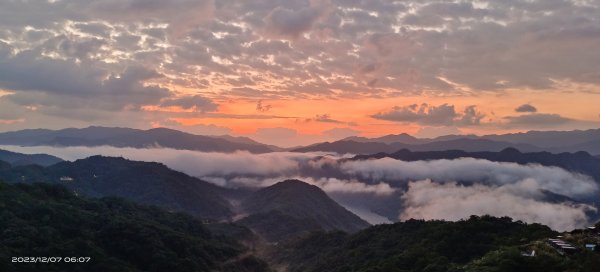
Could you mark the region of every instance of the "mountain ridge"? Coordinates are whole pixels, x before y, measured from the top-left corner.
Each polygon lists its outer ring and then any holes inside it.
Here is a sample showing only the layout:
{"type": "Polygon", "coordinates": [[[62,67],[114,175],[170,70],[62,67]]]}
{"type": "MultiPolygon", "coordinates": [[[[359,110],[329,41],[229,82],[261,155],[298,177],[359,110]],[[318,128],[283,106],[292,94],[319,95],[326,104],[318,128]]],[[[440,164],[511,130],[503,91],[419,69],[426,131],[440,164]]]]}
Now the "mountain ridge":
{"type": "Polygon", "coordinates": [[[0,178],[8,182],[18,182],[27,183],[44,182],[54,184],[60,184],[77,193],[89,197],[122,197],[138,203],[156,205],[172,210],[186,212],[201,218],[226,219],[233,215],[231,206],[224,196],[224,189],[215,185],[173,170],[159,163],[131,161],[123,158],[95,156],[70,162],[65,161],[46,167],[34,165],[13,167],[9,165],[0,166],[0,178]]]}
{"type": "Polygon", "coordinates": [[[63,161],[62,159],[55,156],[50,155],[46,154],[24,154],[0,149],[0,161],[3,161],[9,163],[14,166],[18,166],[36,164],[42,166],[49,166],[63,161]]]}
{"type": "Polygon", "coordinates": [[[485,139],[478,139],[460,138],[443,141],[435,141],[414,145],[397,142],[389,144],[378,142],[359,142],[344,140],[316,144],[309,146],[293,149],[294,152],[314,152],[318,151],[331,152],[335,152],[341,154],[349,153],[354,154],[371,154],[375,153],[395,151],[403,149],[409,149],[415,151],[457,150],[463,150],[472,152],[481,151],[500,151],[506,148],[513,147],[528,151],[541,151],[540,148],[527,144],[517,144],[505,142],[501,142],[485,139]]]}
{"type": "Polygon", "coordinates": [[[249,216],[238,221],[242,225],[249,227],[268,239],[275,241],[280,240],[284,237],[299,236],[308,232],[322,230],[326,231],[337,230],[348,232],[355,232],[371,225],[359,217],[344,208],[332,199],[318,187],[298,180],[285,180],[257,191],[244,200],[242,205],[249,216]]]}
{"type": "Polygon", "coordinates": [[[36,129],[0,133],[0,144],[34,146],[44,145],[53,146],[105,146],[142,148],[155,147],[164,147],[183,150],[192,150],[208,152],[231,152],[243,150],[253,153],[262,153],[271,152],[273,147],[250,140],[213,136],[198,135],[167,128],[154,128],[146,130],[127,128],[91,126],[84,128],[69,128],[58,130],[36,129]]]}
{"type": "MultiPolygon", "coordinates": [[[[555,153],[585,151],[595,155],[600,155],[600,129],[589,129],[587,130],[553,131],[539,131],[533,130],[525,132],[500,134],[476,135],[459,135],[453,134],[441,136],[433,138],[418,138],[405,133],[399,134],[392,134],[374,138],[369,138],[353,136],[340,140],[342,141],[347,140],[364,143],[368,142],[390,144],[399,143],[407,145],[421,145],[451,141],[462,139],[478,140],[488,140],[512,145],[507,147],[514,147],[524,151],[546,151],[555,153]]],[[[403,147],[415,151],[431,151],[418,146],[412,148],[408,146],[403,147]]],[[[487,150],[464,150],[467,151],[500,151],[496,149],[489,149],[487,150]]],[[[462,149],[454,147],[447,147],[441,150],[462,149]]],[[[325,143],[316,143],[317,146],[325,143]]]]}

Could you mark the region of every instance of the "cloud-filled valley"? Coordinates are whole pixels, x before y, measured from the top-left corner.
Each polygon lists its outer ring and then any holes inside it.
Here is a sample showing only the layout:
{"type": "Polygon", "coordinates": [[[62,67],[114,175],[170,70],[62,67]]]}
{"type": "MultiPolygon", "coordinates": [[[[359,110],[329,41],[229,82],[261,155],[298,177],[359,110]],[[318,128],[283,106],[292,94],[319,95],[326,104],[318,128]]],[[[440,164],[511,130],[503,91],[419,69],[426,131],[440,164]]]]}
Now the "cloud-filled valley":
{"type": "Polygon", "coordinates": [[[260,154],[251,154],[247,152],[221,153],[211,153],[161,148],[147,149],[105,147],[58,147],[40,146],[32,147],[0,146],[2,149],[25,153],[48,153],[70,161],[98,154],[108,156],[120,156],[133,160],[161,162],[171,168],[222,186],[259,188],[269,186],[285,179],[299,179],[319,187],[344,206],[372,219],[372,223],[386,222],[381,217],[394,221],[412,218],[457,220],[473,214],[483,215],[508,216],[527,222],[539,222],[561,230],[585,226],[590,218],[597,216],[593,201],[598,195],[598,184],[591,177],[566,171],[561,168],[536,165],[523,165],[468,158],[409,162],[391,159],[351,160],[349,155],[341,156],[336,154],[279,152],[260,154]]]}

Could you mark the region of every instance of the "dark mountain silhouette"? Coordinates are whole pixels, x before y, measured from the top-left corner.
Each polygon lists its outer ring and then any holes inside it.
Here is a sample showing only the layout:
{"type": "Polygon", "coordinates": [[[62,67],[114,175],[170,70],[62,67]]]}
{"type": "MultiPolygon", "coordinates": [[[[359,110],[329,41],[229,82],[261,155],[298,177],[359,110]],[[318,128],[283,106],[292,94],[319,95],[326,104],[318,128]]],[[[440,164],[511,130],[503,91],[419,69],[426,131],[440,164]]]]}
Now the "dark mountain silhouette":
{"type": "Polygon", "coordinates": [[[322,230],[328,231],[333,230],[341,230],[347,232],[355,232],[369,226],[367,222],[345,209],[330,198],[321,189],[298,180],[287,180],[259,190],[243,201],[242,205],[249,216],[238,221],[241,224],[249,227],[267,239],[272,241],[299,236],[311,231],[322,230]]]}
{"type": "Polygon", "coordinates": [[[99,127],[94,126],[80,129],[72,128],[57,130],[48,130],[44,129],[26,130],[12,132],[0,133],[0,144],[20,145],[29,146],[45,145],[54,146],[100,146],[105,145],[119,147],[132,147],[137,148],[160,147],[211,152],[232,152],[238,150],[244,150],[255,153],[261,153],[273,151],[269,146],[252,141],[237,139],[235,137],[225,138],[197,135],[192,134],[165,128],[156,128],[147,130],[143,130],[127,128],[121,128],[99,127]]]}
{"type": "Polygon", "coordinates": [[[367,154],[390,151],[392,147],[387,144],[383,143],[371,142],[358,142],[346,140],[340,140],[340,141],[320,143],[304,147],[297,148],[291,150],[294,152],[313,152],[317,151],[332,152],[336,152],[341,154],[345,153],[360,154],[367,154]]]}
{"type": "Polygon", "coordinates": [[[596,140],[592,141],[568,146],[552,148],[549,150],[556,152],[567,152],[580,151],[584,151],[588,152],[592,154],[596,154],[600,155],[600,140],[596,140]]]}
{"type": "Polygon", "coordinates": [[[389,144],[396,143],[411,144],[421,144],[426,143],[431,141],[428,139],[421,139],[417,138],[405,133],[399,134],[393,134],[375,138],[367,138],[363,137],[355,136],[348,137],[342,140],[350,141],[367,143],[365,142],[375,142],[389,144]]]}
{"type": "Polygon", "coordinates": [[[466,157],[473,158],[482,159],[499,162],[511,162],[521,164],[540,164],[546,166],[556,166],[570,171],[588,175],[600,181],[600,159],[591,155],[587,152],[565,153],[554,154],[549,152],[541,152],[523,153],[514,148],[507,148],[499,152],[467,152],[459,150],[415,152],[405,149],[392,153],[381,153],[369,155],[358,155],[351,159],[357,160],[361,160],[387,157],[407,161],[429,160],[448,159],[454,159],[466,157]]]}
{"type": "Polygon", "coordinates": [[[416,151],[428,151],[451,150],[463,150],[468,152],[489,151],[500,151],[507,148],[513,147],[527,152],[540,151],[539,147],[527,144],[518,144],[506,142],[487,140],[489,139],[479,139],[462,138],[458,139],[443,141],[437,141],[419,145],[408,146],[407,148],[416,151]]]}
{"type": "MultiPolygon", "coordinates": [[[[13,185],[0,182],[0,207],[2,207],[0,245],[0,271],[268,271],[267,264],[250,255],[244,257],[248,249],[233,238],[217,235],[208,229],[219,229],[221,224],[207,224],[189,215],[169,212],[159,208],[135,204],[119,198],[85,199],[77,196],[63,186],[39,183],[32,185],[19,184],[13,185]],[[26,257],[24,256],[47,257],[85,257],[91,258],[87,262],[75,263],[71,259],[58,262],[19,263],[10,261],[12,257],[26,257]],[[241,265],[246,269],[237,269],[241,265]]],[[[251,236],[250,231],[246,229],[246,235],[251,236]]]]}
{"type": "Polygon", "coordinates": [[[343,153],[364,154],[370,154],[382,152],[393,152],[402,149],[407,149],[415,151],[461,150],[472,152],[481,151],[500,151],[506,148],[515,147],[525,151],[540,151],[540,149],[534,146],[526,144],[517,144],[505,142],[501,142],[484,139],[475,139],[461,138],[444,141],[436,141],[420,144],[408,144],[397,142],[388,144],[377,142],[359,142],[344,140],[333,142],[327,142],[294,149],[291,151],[302,152],[308,152],[319,151],[343,153]]]}
{"type": "MultiPolygon", "coordinates": [[[[588,130],[558,131],[531,131],[522,133],[518,133],[497,135],[486,135],[481,137],[487,139],[517,143],[521,143],[532,144],[544,148],[557,148],[571,146],[576,146],[581,144],[595,142],[600,143],[600,129],[592,129],[588,130]]],[[[563,150],[566,151],[588,151],[586,150],[563,150]]]]}
{"type": "Polygon", "coordinates": [[[246,144],[250,145],[267,146],[270,150],[275,151],[283,151],[287,149],[273,145],[266,144],[259,142],[247,137],[239,136],[223,135],[219,135],[221,136],[212,136],[212,137],[224,139],[231,142],[236,143],[246,144]]]}
{"type": "Polygon", "coordinates": [[[222,220],[230,220],[235,214],[229,201],[242,202],[241,209],[250,216],[243,220],[244,224],[250,226],[263,236],[275,239],[280,239],[307,233],[312,230],[332,230],[355,231],[369,224],[345,209],[332,200],[317,187],[298,181],[287,181],[253,192],[246,189],[231,189],[218,186],[170,169],[161,163],[133,161],[122,158],[94,156],[72,162],[65,161],[46,167],[36,165],[14,166],[0,160],[0,179],[12,182],[28,183],[43,182],[62,185],[79,195],[93,198],[106,197],[121,197],[138,203],[156,205],[171,211],[182,211],[203,219],[222,220]]]}
{"type": "Polygon", "coordinates": [[[7,181],[31,183],[36,182],[45,182],[61,184],[78,194],[91,197],[100,197],[111,196],[122,197],[139,203],[156,205],[175,211],[183,211],[202,218],[224,219],[229,217],[233,214],[225,197],[228,193],[226,189],[170,169],[159,163],[132,161],[121,158],[95,156],[73,162],[61,162],[45,168],[37,165],[12,167],[5,163],[0,165],[0,178],[7,181]]]}
{"type": "MultiPolygon", "coordinates": [[[[352,141],[362,143],[382,143],[391,145],[395,148],[400,146],[415,151],[433,151],[457,149],[468,151],[499,151],[504,148],[509,147],[514,147],[526,152],[547,151],[555,153],[585,151],[592,154],[600,155],[600,129],[592,129],[588,130],[558,131],[532,131],[520,133],[503,134],[497,135],[496,134],[480,136],[474,135],[447,135],[434,138],[417,138],[404,133],[396,135],[388,135],[376,138],[353,137],[349,137],[341,141],[352,141]],[[468,147],[472,143],[477,145],[474,147],[468,147]],[[474,141],[476,140],[488,140],[486,141],[474,141]]],[[[329,145],[317,144],[310,147],[315,150],[314,146],[323,149],[327,148],[334,149],[329,145]]],[[[366,146],[361,149],[367,149],[366,146]]]]}
{"type": "Polygon", "coordinates": [[[4,150],[0,150],[0,161],[7,162],[14,166],[27,165],[35,164],[43,166],[47,166],[64,161],[57,157],[51,155],[43,154],[25,154],[8,151],[4,150]]]}

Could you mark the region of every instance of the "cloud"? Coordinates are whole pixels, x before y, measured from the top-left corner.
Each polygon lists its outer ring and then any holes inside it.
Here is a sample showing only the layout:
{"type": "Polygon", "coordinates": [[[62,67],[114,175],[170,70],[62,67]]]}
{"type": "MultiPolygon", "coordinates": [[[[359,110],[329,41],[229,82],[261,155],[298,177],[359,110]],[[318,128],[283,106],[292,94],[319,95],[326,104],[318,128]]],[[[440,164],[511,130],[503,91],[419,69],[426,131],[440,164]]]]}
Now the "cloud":
{"type": "Polygon", "coordinates": [[[69,147],[65,148],[41,146],[34,147],[0,146],[2,149],[26,153],[43,153],[55,155],[68,160],[84,158],[92,155],[121,156],[135,160],[162,162],[171,168],[222,186],[239,187],[264,187],[289,178],[299,179],[318,186],[344,206],[360,210],[371,219],[376,214],[393,220],[413,218],[457,220],[475,214],[490,214],[496,216],[508,216],[528,222],[537,222],[546,224],[558,230],[565,230],[584,226],[588,221],[588,215],[596,212],[596,208],[585,203],[598,197],[598,185],[592,178],[554,167],[546,167],[538,165],[523,165],[465,158],[460,159],[405,162],[387,158],[361,161],[345,160],[351,156],[342,156],[335,154],[278,152],[263,154],[251,154],[247,152],[213,153],[159,148],[147,149],[104,147],[69,147]]]}
{"type": "Polygon", "coordinates": [[[416,104],[401,107],[399,106],[394,106],[391,110],[371,115],[372,118],[391,121],[422,124],[422,125],[445,126],[460,125],[464,126],[479,125],[481,121],[486,115],[476,110],[478,109],[473,105],[465,108],[462,114],[456,111],[454,105],[444,104],[437,106],[424,103],[420,105],[416,104]]]}
{"type": "Polygon", "coordinates": [[[439,219],[454,221],[467,218],[472,215],[508,216],[514,219],[530,223],[541,223],[559,231],[568,231],[578,228],[586,227],[589,223],[586,213],[598,210],[592,206],[584,204],[576,204],[567,202],[559,203],[551,203],[542,201],[535,195],[524,195],[520,192],[527,191],[532,184],[527,184],[531,181],[525,180],[514,184],[497,186],[489,186],[478,184],[467,186],[452,182],[442,184],[433,182],[429,180],[423,180],[409,183],[407,192],[402,196],[402,201],[406,207],[400,216],[400,220],[406,220],[411,218],[428,220],[439,219]]]}
{"type": "Polygon", "coordinates": [[[4,119],[0,118],[0,124],[5,125],[10,124],[21,123],[25,121],[25,119],[4,119]]]}
{"type": "Polygon", "coordinates": [[[390,111],[378,113],[371,116],[376,119],[391,121],[418,123],[432,125],[451,125],[456,117],[454,106],[446,104],[443,104],[439,106],[431,106],[425,103],[420,105],[414,104],[402,107],[396,106],[390,111]]]}
{"type": "Polygon", "coordinates": [[[530,178],[536,185],[535,190],[543,190],[577,199],[585,198],[594,193],[598,190],[598,186],[594,180],[589,177],[569,172],[560,168],[537,165],[522,165],[514,163],[494,162],[480,159],[466,158],[451,160],[413,161],[409,162],[388,158],[374,160],[356,161],[346,161],[339,165],[341,171],[364,180],[378,180],[395,181],[419,180],[430,179],[436,181],[457,181],[467,184],[478,183],[488,185],[499,185],[514,184],[530,178]]]}
{"type": "Polygon", "coordinates": [[[537,112],[537,108],[530,104],[525,104],[518,106],[515,110],[516,112],[520,112],[522,113],[524,112],[529,113],[533,113],[537,112]]]}
{"type": "Polygon", "coordinates": [[[272,109],[272,105],[269,104],[263,105],[263,101],[261,100],[260,99],[257,103],[256,108],[257,111],[262,112],[267,112],[272,109]]]}
{"type": "Polygon", "coordinates": [[[27,153],[41,153],[53,154],[67,160],[76,160],[99,154],[107,156],[121,156],[132,160],[161,162],[171,168],[206,180],[223,186],[236,187],[242,186],[247,187],[266,187],[286,179],[300,179],[311,184],[318,186],[328,193],[345,193],[349,194],[362,193],[380,195],[389,195],[396,191],[386,183],[368,184],[353,180],[345,180],[329,177],[317,178],[298,176],[300,165],[318,156],[322,156],[322,153],[299,153],[281,152],[261,154],[252,154],[248,152],[220,153],[179,150],[164,148],[143,149],[127,148],[119,148],[106,146],[100,147],[51,147],[45,146],[27,147],[1,146],[6,150],[17,150],[27,153]]]}
{"type": "Polygon", "coordinates": [[[200,95],[194,95],[190,96],[185,96],[174,98],[169,98],[165,99],[161,102],[161,106],[166,107],[173,106],[177,106],[183,109],[193,109],[194,111],[207,112],[212,112],[218,110],[218,105],[210,99],[204,97],[200,95]]]}
{"type": "MultiPolygon", "coordinates": [[[[259,94],[276,94],[285,97],[300,97],[310,95],[331,95],[339,98],[355,93],[374,95],[371,88],[362,88],[365,82],[377,82],[378,96],[410,95],[423,93],[456,94],[512,88],[555,88],[561,82],[598,83],[597,65],[599,58],[594,52],[600,42],[597,38],[598,25],[594,23],[600,8],[595,2],[558,1],[547,4],[543,1],[490,1],[483,5],[461,2],[417,1],[392,2],[386,1],[263,1],[251,3],[233,1],[191,0],[150,1],[134,0],[93,2],[65,0],[34,3],[26,1],[6,1],[0,4],[0,38],[14,53],[30,50],[35,57],[50,56],[56,59],[78,58],[78,65],[88,67],[122,68],[132,64],[146,66],[165,74],[179,87],[216,87],[220,89],[246,88],[259,90],[259,94]],[[363,77],[349,77],[357,72],[370,74],[368,80],[363,77]],[[291,39],[295,41],[283,41],[276,38],[291,39]]],[[[240,94],[255,98],[250,91],[240,94]]]]}
{"type": "Polygon", "coordinates": [[[508,121],[508,126],[533,127],[551,127],[558,126],[578,121],[576,120],[564,117],[558,114],[537,113],[528,114],[517,116],[508,116],[503,118],[508,121]]]}
{"type": "Polygon", "coordinates": [[[267,31],[276,35],[287,37],[296,38],[304,32],[310,29],[321,14],[321,11],[316,7],[306,7],[296,11],[281,7],[276,7],[265,19],[267,27],[267,31]]]}
{"type": "Polygon", "coordinates": [[[90,4],[76,3],[79,1],[69,1],[68,6],[74,9],[79,8],[81,12],[89,16],[115,22],[135,22],[147,20],[152,20],[158,22],[165,22],[169,24],[169,30],[175,37],[179,37],[195,26],[210,19],[214,11],[214,1],[210,0],[171,0],[167,3],[159,0],[107,0],[109,1],[94,2],[90,4]]]}
{"type": "MultiPolygon", "coordinates": [[[[0,87],[15,93],[14,100],[38,105],[39,111],[30,114],[39,117],[67,104],[106,110],[106,115],[148,104],[158,106],[163,99],[176,97],[167,91],[195,93],[213,101],[284,99],[394,98],[421,95],[440,97],[477,96],[482,93],[538,89],[555,92],[569,88],[576,95],[590,89],[594,92],[600,82],[597,69],[600,58],[595,49],[600,47],[598,17],[600,5],[593,1],[488,1],[484,4],[441,1],[341,1],[271,0],[267,1],[197,0],[111,0],[98,2],[64,0],[60,1],[0,1],[0,87]],[[160,75],[152,78],[135,77],[125,82],[124,72],[130,67],[143,67],[160,75]],[[110,79],[121,88],[113,93],[104,85],[110,79]]],[[[428,117],[420,120],[427,126],[476,125],[483,120],[476,114],[455,110],[456,115],[471,117],[462,120],[428,117]]],[[[76,114],[60,114],[66,123],[77,125],[76,114]]]]}
{"type": "Polygon", "coordinates": [[[128,66],[118,73],[114,73],[94,67],[82,66],[67,60],[37,57],[34,52],[26,51],[13,55],[0,52],[0,87],[14,91],[9,95],[4,97],[24,106],[46,105],[50,106],[98,108],[112,110],[121,110],[128,106],[138,107],[142,105],[157,103],[161,99],[170,96],[169,90],[156,85],[144,84],[147,80],[160,78],[162,75],[153,70],[139,66],[128,66]]]}
{"type": "Polygon", "coordinates": [[[235,177],[227,179],[222,177],[214,176],[207,176],[202,178],[204,179],[222,186],[233,187],[256,187],[258,188],[270,186],[283,180],[292,179],[297,179],[319,187],[324,191],[331,194],[371,194],[377,196],[389,196],[398,190],[391,187],[389,184],[382,182],[374,184],[368,184],[355,180],[346,180],[329,177],[318,178],[299,176],[279,176],[270,178],[258,177],[235,177]]]}
{"type": "Polygon", "coordinates": [[[330,115],[328,114],[323,114],[321,115],[317,114],[314,118],[310,119],[307,119],[307,121],[312,121],[330,123],[343,123],[343,122],[338,120],[332,119],[330,115]]]}

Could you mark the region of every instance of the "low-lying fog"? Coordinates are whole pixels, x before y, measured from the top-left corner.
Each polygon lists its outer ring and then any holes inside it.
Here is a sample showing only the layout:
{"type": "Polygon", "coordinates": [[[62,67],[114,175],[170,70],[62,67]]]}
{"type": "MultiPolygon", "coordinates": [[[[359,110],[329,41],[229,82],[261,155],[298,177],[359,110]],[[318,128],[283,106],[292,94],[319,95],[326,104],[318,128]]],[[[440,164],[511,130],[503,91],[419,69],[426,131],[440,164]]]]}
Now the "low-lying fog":
{"type": "Polygon", "coordinates": [[[541,223],[558,230],[568,230],[589,225],[589,215],[597,212],[596,207],[585,203],[598,195],[598,184],[589,177],[568,172],[560,168],[495,162],[469,158],[408,162],[386,158],[363,161],[343,160],[350,157],[335,154],[278,152],[263,154],[253,154],[246,152],[224,153],[210,153],[186,150],[98,147],[0,146],[0,149],[29,154],[38,153],[50,154],[70,161],[95,155],[118,156],[133,160],[161,162],[171,168],[222,186],[235,187],[239,186],[256,187],[267,186],[288,178],[296,178],[320,187],[341,204],[371,223],[381,223],[412,218],[458,220],[474,214],[479,215],[509,216],[517,220],[541,223]]]}

